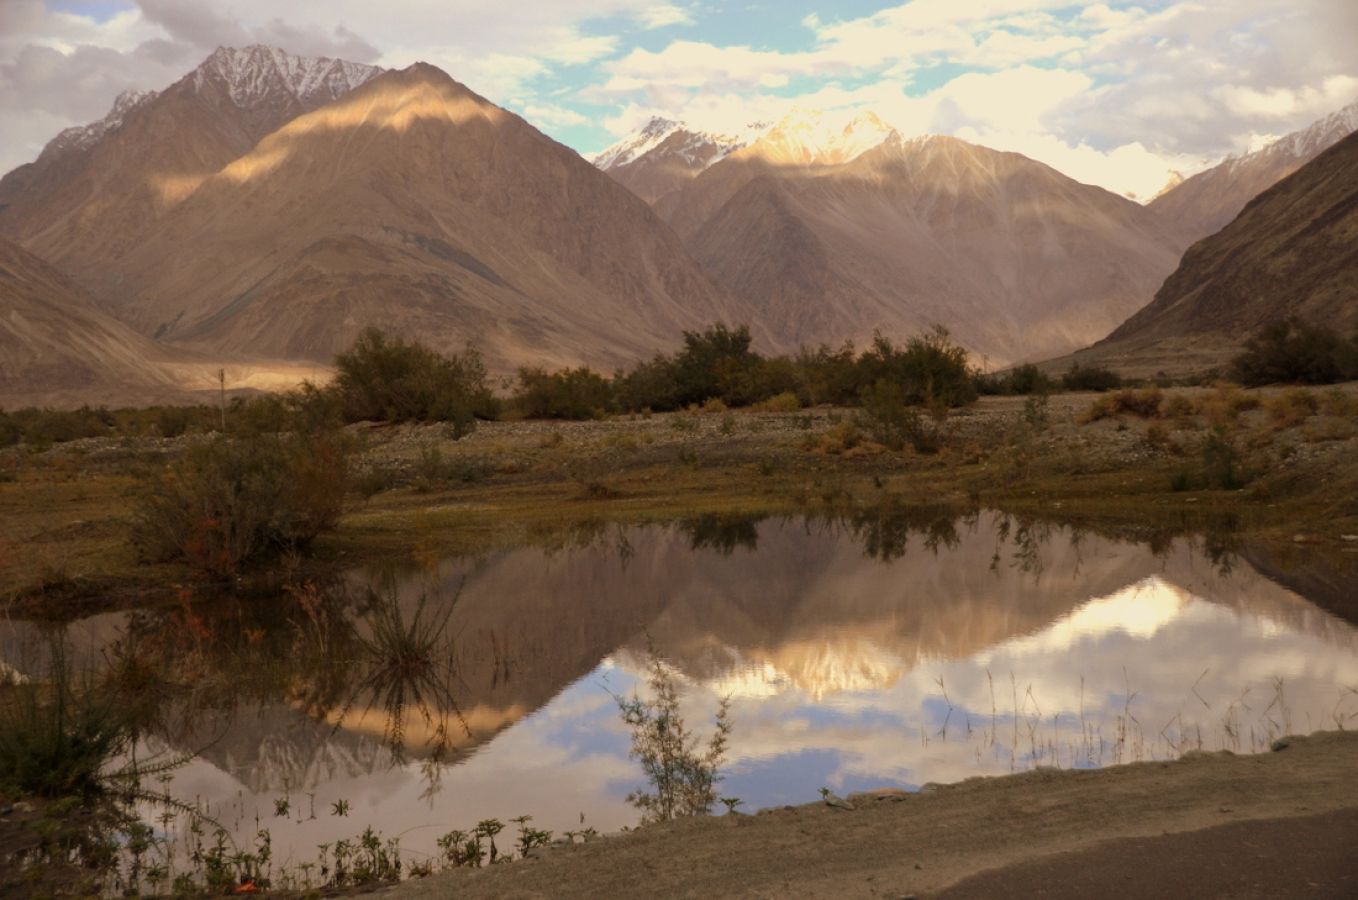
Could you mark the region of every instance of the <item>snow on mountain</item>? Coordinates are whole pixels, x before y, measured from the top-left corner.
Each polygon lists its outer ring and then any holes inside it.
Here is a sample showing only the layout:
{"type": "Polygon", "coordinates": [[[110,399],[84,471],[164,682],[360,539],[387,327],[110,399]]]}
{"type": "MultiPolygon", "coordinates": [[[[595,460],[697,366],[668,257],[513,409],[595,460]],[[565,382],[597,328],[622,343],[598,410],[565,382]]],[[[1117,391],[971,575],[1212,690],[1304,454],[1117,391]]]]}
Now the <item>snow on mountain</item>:
{"type": "Polygon", "coordinates": [[[611,171],[637,163],[649,155],[658,154],[681,158],[701,170],[715,164],[734,152],[748,148],[750,153],[770,161],[794,164],[838,164],[846,162],[879,145],[896,131],[874,114],[850,111],[834,112],[798,108],[776,123],[754,122],[737,134],[711,132],[692,128],[687,123],[654,116],[642,128],[594,156],[591,161],[602,170],[611,171]]]}
{"type": "Polygon", "coordinates": [[[102,119],[86,125],[67,128],[58,134],[44,149],[43,154],[56,154],[74,150],[84,150],[94,145],[108,133],[120,127],[129,113],[157,96],[156,91],[145,91],[125,90],[117,96],[109,113],[102,119]]]}
{"type": "Polygon", "coordinates": [[[295,56],[277,48],[256,45],[242,48],[218,48],[194,73],[195,85],[201,88],[214,79],[223,82],[229,96],[238,107],[247,108],[281,90],[293,96],[306,109],[315,108],[346,94],[382,72],[381,68],[332,58],[295,56]]]}
{"type": "Polygon", "coordinates": [[[1358,101],[1303,129],[1278,139],[1255,151],[1227,158],[1219,164],[1162,191],[1149,205],[1182,229],[1194,240],[1216,233],[1233,220],[1251,199],[1293,173],[1322,152],[1358,130],[1358,101]]]}
{"type": "Polygon", "coordinates": [[[673,133],[685,129],[683,123],[659,117],[653,117],[639,130],[631,134],[592,157],[591,162],[597,167],[605,171],[629,164],[654,149],[673,133]]]}
{"type": "Polygon", "coordinates": [[[1231,170],[1251,166],[1264,159],[1309,160],[1350,134],[1358,130],[1358,101],[1301,130],[1285,136],[1254,152],[1226,158],[1221,165],[1231,170]]]}
{"type": "Polygon", "coordinates": [[[757,139],[768,127],[763,123],[753,123],[737,134],[716,133],[691,128],[686,123],[654,116],[642,128],[594,156],[591,160],[600,170],[609,171],[637,162],[650,153],[663,149],[666,154],[677,156],[689,163],[704,168],[713,164],[732,152],[745,146],[757,139]],[[679,140],[672,140],[678,134],[679,140]]]}
{"type": "Polygon", "coordinates": [[[851,112],[833,113],[796,109],[770,129],[746,150],[747,154],[775,163],[793,165],[836,165],[849,162],[871,149],[878,146],[898,132],[872,112],[859,113],[851,112]]]}

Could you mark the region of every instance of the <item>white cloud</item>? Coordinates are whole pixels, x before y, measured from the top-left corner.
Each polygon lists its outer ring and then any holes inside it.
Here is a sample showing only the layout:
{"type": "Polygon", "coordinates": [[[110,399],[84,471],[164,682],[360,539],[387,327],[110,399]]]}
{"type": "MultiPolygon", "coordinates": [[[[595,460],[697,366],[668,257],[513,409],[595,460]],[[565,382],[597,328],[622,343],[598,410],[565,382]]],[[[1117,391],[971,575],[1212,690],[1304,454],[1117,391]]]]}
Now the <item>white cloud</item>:
{"type": "Polygon", "coordinates": [[[671,4],[661,4],[640,10],[635,16],[645,29],[651,30],[675,25],[692,24],[694,20],[691,14],[685,9],[679,6],[671,4]]]}

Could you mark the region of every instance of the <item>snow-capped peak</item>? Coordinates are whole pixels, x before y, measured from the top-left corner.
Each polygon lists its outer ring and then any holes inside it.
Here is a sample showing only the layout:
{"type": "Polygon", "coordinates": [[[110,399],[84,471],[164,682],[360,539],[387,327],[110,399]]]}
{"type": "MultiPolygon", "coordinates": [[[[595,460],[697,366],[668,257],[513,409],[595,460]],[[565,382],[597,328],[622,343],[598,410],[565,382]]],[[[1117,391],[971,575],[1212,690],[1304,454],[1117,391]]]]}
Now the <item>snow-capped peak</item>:
{"type": "Polygon", "coordinates": [[[1255,151],[1241,155],[1230,157],[1222,164],[1229,168],[1237,167],[1249,161],[1266,157],[1283,157],[1291,159],[1309,159],[1358,130],[1358,101],[1319,120],[1306,128],[1280,138],[1255,151]]]}
{"type": "Polygon", "coordinates": [[[231,100],[239,107],[246,108],[281,91],[292,96],[308,109],[319,107],[351,91],[382,72],[378,67],[325,57],[299,57],[273,47],[254,45],[242,48],[217,48],[193,74],[195,86],[200,89],[212,82],[219,82],[224,86],[231,100]]]}
{"type": "Polygon", "coordinates": [[[117,95],[110,111],[103,119],[86,125],[67,128],[58,134],[44,149],[44,155],[75,150],[85,150],[97,143],[103,136],[120,127],[130,112],[157,96],[155,91],[147,91],[125,90],[117,95]]]}
{"type": "Polygon", "coordinates": [[[684,128],[683,123],[657,116],[651,118],[642,128],[595,155],[591,161],[597,167],[605,171],[628,164],[656,147],[672,134],[684,128]]]}
{"type": "Polygon", "coordinates": [[[768,129],[766,123],[751,123],[737,133],[720,133],[696,129],[685,123],[657,116],[650,119],[642,128],[594,156],[591,161],[601,170],[608,171],[630,164],[665,144],[666,155],[672,153],[683,158],[687,164],[698,170],[711,166],[733,152],[753,142],[768,129]],[[683,140],[667,144],[675,134],[683,135],[683,140]]]}
{"type": "Polygon", "coordinates": [[[773,162],[794,165],[834,165],[848,162],[898,134],[895,130],[872,112],[845,111],[828,113],[816,110],[796,109],[771,128],[749,149],[749,153],[773,162]]]}

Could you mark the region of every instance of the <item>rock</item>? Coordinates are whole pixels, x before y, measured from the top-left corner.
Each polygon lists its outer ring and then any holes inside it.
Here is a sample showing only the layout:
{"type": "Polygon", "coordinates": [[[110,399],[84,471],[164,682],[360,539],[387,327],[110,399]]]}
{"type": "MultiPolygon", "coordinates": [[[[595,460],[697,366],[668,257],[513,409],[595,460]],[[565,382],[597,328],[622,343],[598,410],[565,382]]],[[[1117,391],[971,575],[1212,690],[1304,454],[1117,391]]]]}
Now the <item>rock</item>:
{"type": "Polygon", "coordinates": [[[1293,543],[1307,543],[1310,539],[1309,537],[1303,534],[1296,534],[1293,538],[1293,543]]]}
{"type": "Polygon", "coordinates": [[[935,793],[941,789],[941,784],[930,782],[923,785],[919,788],[918,793],[922,795],[935,793]]]}
{"type": "Polygon", "coordinates": [[[27,801],[19,801],[14,804],[12,808],[13,812],[20,814],[30,814],[35,812],[36,808],[33,804],[27,801]]]}
{"type": "Polygon", "coordinates": [[[1293,738],[1285,736],[1274,740],[1271,744],[1269,749],[1273,752],[1279,752],[1290,746],[1293,738]]]}
{"type": "Polygon", "coordinates": [[[1341,540],[1351,543],[1358,543],[1358,534],[1345,534],[1341,536],[1341,540]]]}
{"type": "Polygon", "coordinates": [[[827,789],[821,788],[821,794],[826,805],[835,808],[847,810],[854,810],[855,806],[847,800],[835,794],[827,789]]]}

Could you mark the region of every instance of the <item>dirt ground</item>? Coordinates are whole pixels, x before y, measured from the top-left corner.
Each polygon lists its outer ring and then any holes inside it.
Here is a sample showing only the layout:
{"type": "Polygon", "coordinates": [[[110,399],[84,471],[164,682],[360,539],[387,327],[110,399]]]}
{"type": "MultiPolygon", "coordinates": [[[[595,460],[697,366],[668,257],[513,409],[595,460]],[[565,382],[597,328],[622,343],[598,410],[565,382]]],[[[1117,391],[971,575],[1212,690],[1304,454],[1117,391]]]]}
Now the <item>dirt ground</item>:
{"type": "Polygon", "coordinates": [[[480,898],[787,897],[882,898],[927,897],[1345,897],[1358,891],[1358,733],[1320,733],[1264,755],[1194,754],[1174,763],[1139,763],[1096,771],[1039,771],[1001,778],[975,779],[903,797],[855,798],[856,809],[844,810],[818,804],[674,823],[546,851],[538,858],[476,871],[446,873],[384,890],[399,900],[455,896],[480,898]]]}

